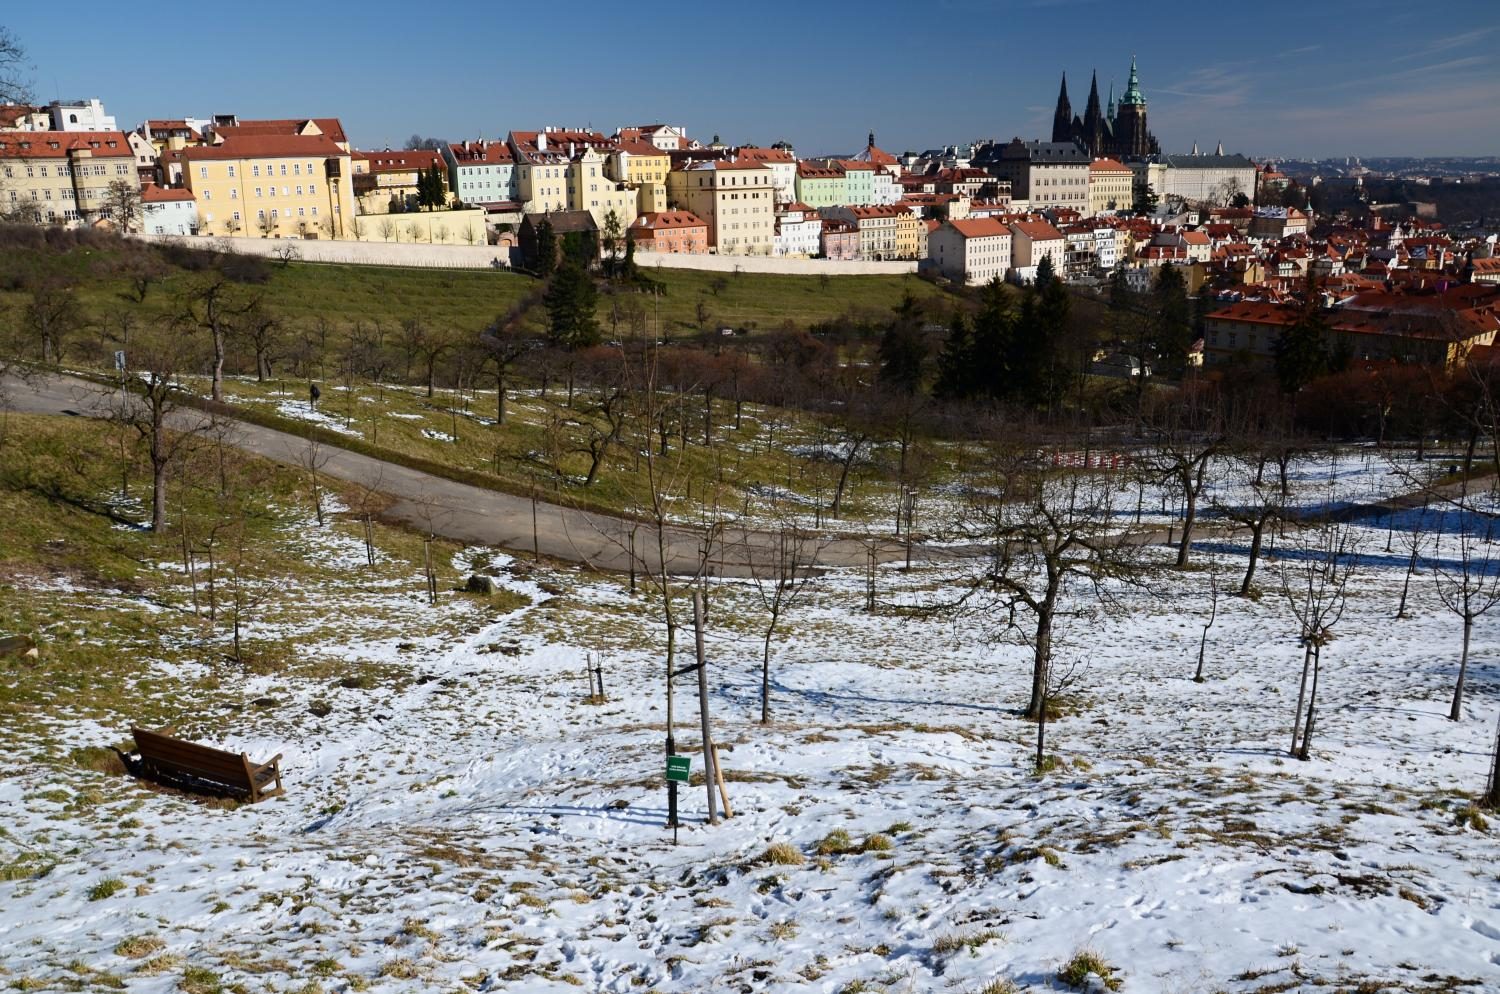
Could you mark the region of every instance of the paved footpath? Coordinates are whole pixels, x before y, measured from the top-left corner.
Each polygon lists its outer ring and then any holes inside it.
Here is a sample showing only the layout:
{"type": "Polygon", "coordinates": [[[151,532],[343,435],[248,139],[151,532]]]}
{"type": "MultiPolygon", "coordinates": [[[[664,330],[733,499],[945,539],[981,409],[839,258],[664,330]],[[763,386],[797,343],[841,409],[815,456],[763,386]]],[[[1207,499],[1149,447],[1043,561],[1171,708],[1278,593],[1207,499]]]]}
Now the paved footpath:
{"type": "MultiPolygon", "coordinates": [[[[635,557],[639,568],[655,570],[663,559],[669,572],[688,576],[699,570],[704,532],[670,525],[663,536],[664,555],[658,555],[654,526],[470,485],[322,443],[318,453],[324,474],[388,496],[393,501],[381,516],[457,542],[503,548],[523,555],[538,550],[542,556],[611,571],[628,572],[635,557]],[[635,555],[631,555],[631,529],[635,529],[635,555]]],[[[2,385],[11,409],[21,413],[78,415],[106,419],[120,394],[93,382],[58,374],[23,382],[7,378],[2,385]]],[[[775,538],[769,533],[728,527],[714,538],[707,571],[715,576],[749,577],[757,570],[764,576],[774,560],[775,538]]],[[[230,421],[226,440],[241,449],[287,465],[305,464],[310,443],[304,437],[242,421],[230,421]]],[[[905,544],[889,538],[840,538],[821,545],[817,560],[824,566],[866,566],[873,543],[878,563],[905,558],[905,544]]],[[[209,416],[193,408],[180,408],[171,413],[169,425],[186,431],[204,426],[209,416]]],[[[924,560],[948,553],[921,548],[913,553],[924,560]]]]}
{"type": "MultiPolygon", "coordinates": [[[[663,554],[658,554],[655,527],[626,519],[474,486],[322,443],[318,453],[323,473],[387,496],[393,501],[381,515],[424,532],[470,545],[492,546],[527,555],[535,550],[547,557],[617,572],[629,571],[634,559],[638,569],[656,571],[663,560],[669,573],[692,576],[702,562],[704,531],[669,525],[662,537],[663,554]]],[[[7,377],[0,386],[12,409],[22,413],[67,414],[106,419],[120,394],[88,380],[52,374],[23,382],[7,377]]],[[[776,537],[772,533],[730,527],[713,537],[707,572],[714,576],[741,577],[768,575],[775,562],[776,537]]],[[[231,419],[226,440],[241,449],[290,466],[305,464],[310,443],[302,436],[231,419]]],[[[907,550],[902,540],[872,535],[861,538],[844,537],[818,542],[817,564],[830,567],[865,567],[873,549],[877,564],[903,560],[907,550]]],[[[1376,517],[1459,495],[1461,483],[1342,509],[1340,518],[1376,517]]],[[[917,546],[912,553],[915,560],[957,559],[987,554],[987,547],[917,546]]],[[[1247,537],[1248,529],[1219,522],[1199,522],[1194,539],[1247,537]]],[[[1149,528],[1121,535],[1121,540],[1135,544],[1171,544],[1172,530],[1149,528]]],[[[181,408],[171,414],[170,425],[185,430],[203,427],[209,416],[195,409],[181,408]]]]}

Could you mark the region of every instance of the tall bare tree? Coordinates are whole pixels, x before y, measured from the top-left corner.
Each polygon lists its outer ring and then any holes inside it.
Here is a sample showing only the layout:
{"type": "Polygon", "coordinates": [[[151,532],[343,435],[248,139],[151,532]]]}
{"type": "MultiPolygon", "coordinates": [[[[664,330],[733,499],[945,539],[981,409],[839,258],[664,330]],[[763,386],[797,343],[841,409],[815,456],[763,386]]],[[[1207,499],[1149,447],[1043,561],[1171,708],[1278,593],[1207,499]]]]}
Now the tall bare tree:
{"type": "Polygon", "coordinates": [[[211,360],[211,398],[218,403],[223,401],[223,374],[229,338],[236,321],[259,304],[258,296],[250,294],[237,283],[222,273],[214,273],[199,282],[187,295],[186,312],[196,326],[209,334],[212,353],[211,360]]]}
{"type": "Polygon", "coordinates": [[[30,87],[23,75],[29,66],[23,46],[15,34],[8,28],[0,25],[0,103],[24,104],[30,100],[30,87]]]}
{"type": "Polygon", "coordinates": [[[1177,491],[1183,498],[1183,516],[1176,565],[1183,568],[1188,564],[1199,503],[1213,461],[1223,449],[1226,441],[1224,417],[1218,393],[1213,384],[1185,384],[1176,394],[1155,399],[1144,411],[1143,426],[1150,449],[1143,462],[1154,469],[1160,482],[1177,491]]]}
{"type": "Polygon", "coordinates": [[[1015,637],[1032,650],[1032,671],[1026,717],[1039,720],[1047,697],[1056,623],[1070,604],[1083,598],[1108,606],[1115,604],[1119,584],[1144,582],[1145,564],[1140,544],[1119,534],[1113,519],[1121,483],[1104,472],[1055,467],[1036,447],[1020,442],[996,450],[991,479],[974,488],[959,531],[966,539],[989,546],[990,553],[971,577],[956,608],[976,610],[989,640],[1015,637]]]}
{"type": "Polygon", "coordinates": [[[770,720],[770,665],[773,640],[786,614],[801,601],[817,577],[816,566],[823,543],[814,536],[785,521],[778,526],[773,537],[774,544],[768,557],[751,556],[751,575],[766,618],[763,634],[763,648],[761,673],[760,724],[768,724],[770,720]]]}
{"type": "Polygon", "coordinates": [[[1314,727],[1321,672],[1321,649],[1334,640],[1334,629],[1345,610],[1349,583],[1357,571],[1359,547],[1358,537],[1352,526],[1326,516],[1321,521],[1304,525],[1291,535],[1292,548],[1279,558],[1278,567],[1282,593],[1297,623],[1299,644],[1305,649],[1290,751],[1298,759],[1308,760],[1314,727]]]}
{"type": "Polygon", "coordinates": [[[1500,602],[1500,558],[1494,544],[1494,520],[1469,515],[1460,518],[1459,532],[1454,536],[1457,546],[1457,560],[1437,557],[1434,574],[1438,596],[1446,608],[1462,621],[1462,652],[1449,717],[1454,722],[1461,720],[1472,629],[1476,620],[1500,602]],[[1475,532],[1480,525],[1484,528],[1482,534],[1475,532]]]}

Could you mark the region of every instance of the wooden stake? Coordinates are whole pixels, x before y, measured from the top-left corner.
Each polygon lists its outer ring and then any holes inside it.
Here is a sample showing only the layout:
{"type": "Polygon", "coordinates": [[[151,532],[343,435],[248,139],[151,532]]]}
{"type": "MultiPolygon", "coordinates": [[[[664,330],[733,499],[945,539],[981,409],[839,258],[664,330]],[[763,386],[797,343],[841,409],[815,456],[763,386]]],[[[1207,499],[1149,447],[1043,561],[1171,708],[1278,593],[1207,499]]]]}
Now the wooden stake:
{"type": "Polygon", "coordinates": [[[706,669],[704,643],[704,604],[701,590],[695,585],[693,592],[694,624],[703,755],[705,764],[705,782],[707,803],[708,823],[713,826],[718,823],[715,800],[715,787],[716,773],[708,710],[706,669]]]}
{"type": "Polygon", "coordinates": [[[726,820],[733,817],[732,807],[727,795],[727,790],[719,758],[717,743],[712,746],[714,773],[718,786],[726,820]]]}

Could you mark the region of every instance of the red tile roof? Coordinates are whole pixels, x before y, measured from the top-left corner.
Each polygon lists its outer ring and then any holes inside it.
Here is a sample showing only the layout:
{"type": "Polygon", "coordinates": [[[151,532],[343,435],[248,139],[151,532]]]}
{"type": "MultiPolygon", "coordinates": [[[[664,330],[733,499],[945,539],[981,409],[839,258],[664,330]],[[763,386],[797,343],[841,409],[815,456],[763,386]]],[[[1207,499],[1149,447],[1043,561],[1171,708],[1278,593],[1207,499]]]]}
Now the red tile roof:
{"type": "Polygon", "coordinates": [[[1003,236],[1008,236],[1012,234],[1009,228],[994,218],[972,218],[951,221],[947,222],[950,226],[965,238],[1003,236]]]}
{"type": "Polygon", "coordinates": [[[150,183],[141,188],[141,199],[143,203],[159,203],[189,201],[195,200],[190,190],[174,188],[163,188],[150,183]]]}
{"type": "Polygon", "coordinates": [[[450,143],[449,148],[455,161],[460,165],[483,164],[513,164],[514,157],[508,144],[499,140],[489,142],[474,142],[450,143]]]}
{"type": "Polygon", "coordinates": [[[1045,221],[1034,221],[1030,222],[1016,222],[1011,225],[1013,230],[1034,241],[1043,240],[1061,240],[1064,236],[1055,227],[1045,221]]]}
{"type": "Polygon", "coordinates": [[[349,155],[326,135],[256,134],[236,136],[216,145],[183,149],[179,156],[186,161],[263,158],[324,157],[349,155]]]}
{"type": "Polygon", "coordinates": [[[844,168],[819,165],[807,162],[799,162],[797,168],[797,174],[799,178],[810,179],[831,179],[842,178],[845,173],[844,168]]]}
{"type": "Polygon", "coordinates": [[[440,169],[445,169],[445,164],[440,152],[433,150],[405,150],[395,151],[387,149],[382,151],[352,151],[350,155],[352,160],[363,160],[367,162],[371,173],[407,172],[417,170],[429,170],[434,164],[440,169]]]}
{"type": "Polygon", "coordinates": [[[1127,166],[1117,160],[1105,157],[1093,160],[1090,164],[1090,172],[1105,173],[1122,173],[1129,174],[1133,171],[1127,166]]]}
{"type": "Polygon", "coordinates": [[[649,213],[640,216],[629,226],[632,231],[647,231],[701,227],[707,227],[707,222],[688,211],[676,211],[649,213]]]}
{"type": "Polygon", "coordinates": [[[341,122],[336,118],[312,118],[310,119],[281,119],[243,120],[234,125],[212,128],[214,133],[225,138],[261,135],[298,135],[310,122],[316,126],[323,136],[336,143],[343,143],[347,141],[341,122]]]}
{"type": "Polygon", "coordinates": [[[124,133],[120,132],[21,132],[0,132],[0,158],[66,158],[70,152],[88,151],[94,158],[134,157],[124,133]]]}
{"type": "Polygon", "coordinates": [[[759,163],[768,163],[772,162],[791,163],[796,161],[790,152],[784,149],[748,146],[743,146],[736,150],[736,158],[759,163]]]}

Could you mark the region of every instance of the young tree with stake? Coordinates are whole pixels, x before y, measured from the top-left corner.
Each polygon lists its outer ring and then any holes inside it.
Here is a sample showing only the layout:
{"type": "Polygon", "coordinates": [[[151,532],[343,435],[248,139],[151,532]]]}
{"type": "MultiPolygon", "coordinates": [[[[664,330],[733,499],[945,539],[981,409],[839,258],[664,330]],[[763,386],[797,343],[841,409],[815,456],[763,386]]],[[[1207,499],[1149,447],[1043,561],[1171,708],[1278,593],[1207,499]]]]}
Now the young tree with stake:
{"type": "Polygon", "coordinates": [[[1283,555],[1278,563],[1282,593],[1297,623],[1299,644],[1305,649],[1290,751],[1291,755],[1304,761],[1309,758],[1321,672],[1321,650],[1334,639],[1334,628],[1346,607],[1348,586],[1357,569],[1359,542],[1354,529],[1348,524],[1327,517],[1320,522],[1307,525],[1295,532],[1290,553],[1283,555]]]}

